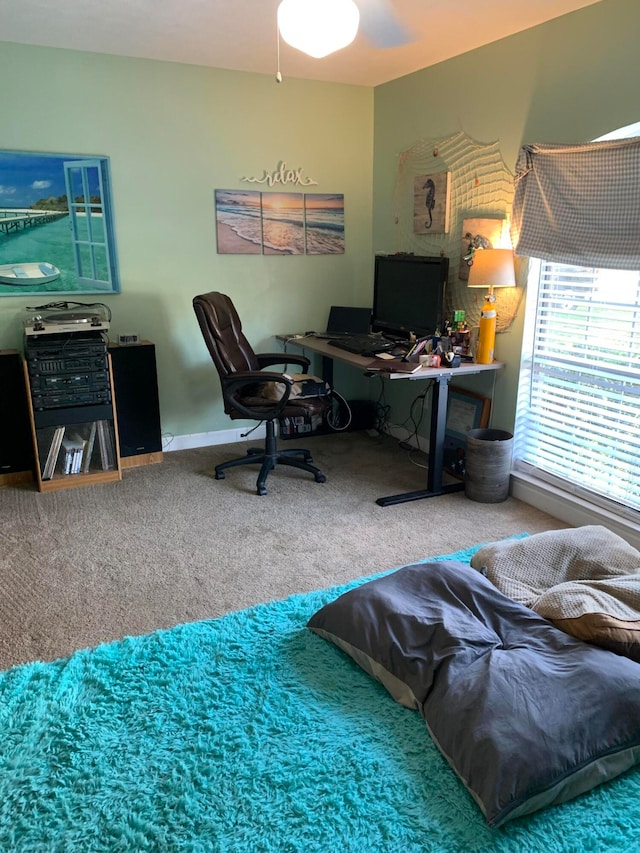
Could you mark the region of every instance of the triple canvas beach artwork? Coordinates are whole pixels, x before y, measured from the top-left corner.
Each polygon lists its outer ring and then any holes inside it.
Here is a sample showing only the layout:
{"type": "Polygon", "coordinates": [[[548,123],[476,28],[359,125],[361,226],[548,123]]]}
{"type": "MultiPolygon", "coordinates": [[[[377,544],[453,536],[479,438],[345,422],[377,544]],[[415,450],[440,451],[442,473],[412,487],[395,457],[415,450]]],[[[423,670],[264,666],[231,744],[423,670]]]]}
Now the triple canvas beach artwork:
{"type": "Polygon", "coordinates": [[[277,255],[306,254],[340,254],[345,252],[344,215],[344,195],[334,194],[215,190],[217,241],[218,254],[254,254],[277,255]]]}

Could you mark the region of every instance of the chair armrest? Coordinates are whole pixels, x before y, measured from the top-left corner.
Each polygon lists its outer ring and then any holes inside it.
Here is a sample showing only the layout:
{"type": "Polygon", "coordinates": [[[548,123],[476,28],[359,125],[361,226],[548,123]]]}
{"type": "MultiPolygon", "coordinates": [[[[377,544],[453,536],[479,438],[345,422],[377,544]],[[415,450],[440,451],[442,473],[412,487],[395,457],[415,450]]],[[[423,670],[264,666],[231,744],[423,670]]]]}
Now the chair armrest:
{"type": "MultiPolygon", "coordinates": [[[[288,375],[281,373],[261,371],[243,371],[221,378],[222,391],[226,404],[251,419],[266,420],[277,418],[288,402],[294,382],[288,375]],[[253,407],[241,398],[243,393],[250,389],[276,382],[284,386],[284,393],[280,400],[274,401],[264,398],[264,405],[261,398],[260,404],[253,407]]],[[[259,396],[260,389],[254,391],[253,396],[259,396]]]]}
{"type": "Polygon", "coordinates": [[[273,365],[295,364],[306,369],[310,366],[310,359],[303,355],[286,353],[264,353],[256,355],[261,369],[262,368],[273,365]]]}

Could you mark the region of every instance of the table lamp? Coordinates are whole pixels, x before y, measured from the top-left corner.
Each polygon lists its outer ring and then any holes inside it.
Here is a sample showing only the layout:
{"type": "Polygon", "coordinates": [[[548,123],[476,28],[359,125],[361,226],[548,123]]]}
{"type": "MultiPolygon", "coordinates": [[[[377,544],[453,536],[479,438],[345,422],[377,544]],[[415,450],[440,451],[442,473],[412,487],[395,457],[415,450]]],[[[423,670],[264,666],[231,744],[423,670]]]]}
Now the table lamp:
{"type": "Polygon", "coordinates": [[[493,291],[495,287],[516,287],[514,268],[514,258],[512,249],[479,249],[474,252],[472,264],[469,271],[468,287],[475,288],[486,287],[490,288],[481,311],[477,351],[474,360],[479,364],[491,364],[494,360],[494,355],[497,313],[495,306],[496,299],[493,291]]]}

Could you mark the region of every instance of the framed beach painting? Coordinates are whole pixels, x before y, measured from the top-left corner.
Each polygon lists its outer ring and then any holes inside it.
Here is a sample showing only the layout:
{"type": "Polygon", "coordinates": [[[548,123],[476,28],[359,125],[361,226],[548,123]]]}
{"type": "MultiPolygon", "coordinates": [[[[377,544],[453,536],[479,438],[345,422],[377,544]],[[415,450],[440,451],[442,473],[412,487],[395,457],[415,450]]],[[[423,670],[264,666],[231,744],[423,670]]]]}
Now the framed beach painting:
{"type": "Polygon", "coordinates": [[[215,190],[216,225],[217,231],[217,250],[219,254],[262,254],[266,255],[333,254],[344,253],[344,196],[340,194],[306,194],[290,192],[265,192],[245,190],[215,190]]]}
{"type": "Polygon", "coordinates": [[[108,157],[1,150],[0,155],[0,296],[18,296],[49,293],[73,295],[118,293],[120,288],[114,229],[108,157]]]}

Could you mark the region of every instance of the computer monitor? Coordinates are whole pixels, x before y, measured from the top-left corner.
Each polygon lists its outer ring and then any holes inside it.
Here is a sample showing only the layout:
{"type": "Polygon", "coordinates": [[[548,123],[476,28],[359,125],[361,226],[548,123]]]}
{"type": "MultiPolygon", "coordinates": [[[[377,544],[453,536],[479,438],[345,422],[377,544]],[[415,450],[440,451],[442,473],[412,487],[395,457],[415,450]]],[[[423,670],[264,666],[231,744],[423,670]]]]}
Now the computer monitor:
{"type": "Polygon", "coordinates": [[[445,289],[449,265],[449,258],[400,254],[396,255],[377,255],[375,259],[372,331],[407,340],[412,332],[418,338],[433,334],[442,328],[445,289]]]}

